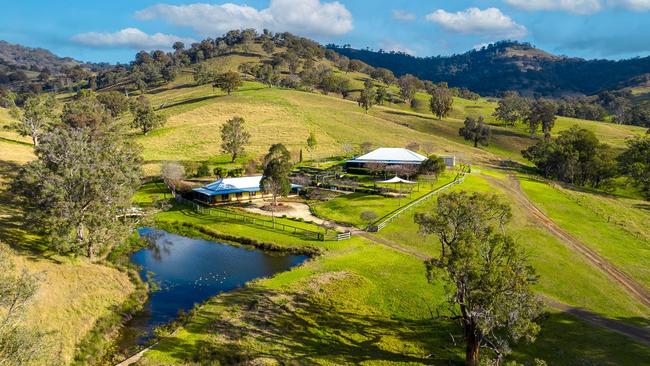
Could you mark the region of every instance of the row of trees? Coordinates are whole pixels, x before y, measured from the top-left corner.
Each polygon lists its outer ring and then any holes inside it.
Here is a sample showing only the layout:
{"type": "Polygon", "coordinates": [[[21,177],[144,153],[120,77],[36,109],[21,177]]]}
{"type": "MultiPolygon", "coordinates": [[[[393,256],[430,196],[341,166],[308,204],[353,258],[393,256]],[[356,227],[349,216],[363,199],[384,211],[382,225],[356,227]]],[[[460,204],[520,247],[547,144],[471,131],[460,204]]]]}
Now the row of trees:
{"type": "Polygon", "coordinates": [[[612,179],[622,175],[639,188],[647,198],[650,198],[650,137],[638,137],[627,141],[628,148],[618,155],[611,147],[600,142],[593,132],[575,126],[568,130],[560,132],[557,138],[541,141],[522,152],[523,156],[535,164],[545,177],[579,185],[610,188],[612,179]]]}
{"type": "Polygon", "coordinates": [[[9,126],[23,136],[30,136],[35,147],[39,145],[42,135],[62,125],[66,125],[78,128],[88,127],[92,128],[107,124],[109,119],[115,119],[130,111],[133,117],[131,124],[132,128],[141,130],[145,135],[152,130],[161,126],[165,123],[165,118],[155,112],[148,100],[143,96],[134,99],[129,98],[118,92],[95,93],[86,90],[77,94],[73,100],[63,106],[61,115],[56,115],[57,102],[53,95],[38,95],[28,97],[23,103],[22,108],[17,107],[14,99],[16,95],[10,95],[4,100],[4,104],[9,107],[11,116],[17,121],[9,126]]]}
{"type": "Polygon", "coordinates": [[[498,120],[509,126],[513,126],[520,122],[525,123],[528,127],[533,138],[540,128],[546,139],[550,138],[552,129],[554,127],[558,110],[557,105],[551,100],[542,98],[533,100],[528,98],[522,97],[515,93],[508,93],[499,101],[493,116],[498,120]]]}

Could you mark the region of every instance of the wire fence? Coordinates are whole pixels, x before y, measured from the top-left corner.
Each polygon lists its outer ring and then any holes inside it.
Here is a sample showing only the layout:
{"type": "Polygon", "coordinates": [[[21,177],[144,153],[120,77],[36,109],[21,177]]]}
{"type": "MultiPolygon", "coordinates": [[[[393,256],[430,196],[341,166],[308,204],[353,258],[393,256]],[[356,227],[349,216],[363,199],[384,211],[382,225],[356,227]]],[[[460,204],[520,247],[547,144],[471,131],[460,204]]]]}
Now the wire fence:
{"type": "Polygon", "coordinates": [[[432,191],[408,204],[394,211],[368,227],[366,231],[373,232],[378,232],[381,230],[404,213],[420,205],[439,193],[453,186],[461,183],[464,181],[466,173],[470,168],[463,165],[452,182],[446,184],[437,189],[432,191]]]}
{"type": "Polygon", "coordinates": [[[187,199],[177,196],[176,198],[177,202],[190,207],[193,211],[209,216],[213,216],[247,224],[271,229],[309,240],[325,241],[326,240],[345,240],[350,238],[349,233],[338,233],[334,231],[330,231],[320,232],[291,225],[284,223],[244,214],[239,213],[224,209],[205,207],[187,199]]]}

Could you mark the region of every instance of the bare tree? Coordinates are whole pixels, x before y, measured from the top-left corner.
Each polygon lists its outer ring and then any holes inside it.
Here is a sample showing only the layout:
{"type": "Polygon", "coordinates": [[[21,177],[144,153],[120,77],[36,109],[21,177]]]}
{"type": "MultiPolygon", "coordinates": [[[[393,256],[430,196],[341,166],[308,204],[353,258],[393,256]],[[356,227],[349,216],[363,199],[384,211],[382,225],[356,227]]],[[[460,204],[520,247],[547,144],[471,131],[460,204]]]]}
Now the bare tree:
{"type": "Polygon", "coordinates": [[[164,182],[171,191],[173,196],[176,196],[176,192],[182,180],[185,176],[185,170],[183,166],[179,163],[175,161],[168,161],[164,162],[161,170],[161,175],[164,182]]]}

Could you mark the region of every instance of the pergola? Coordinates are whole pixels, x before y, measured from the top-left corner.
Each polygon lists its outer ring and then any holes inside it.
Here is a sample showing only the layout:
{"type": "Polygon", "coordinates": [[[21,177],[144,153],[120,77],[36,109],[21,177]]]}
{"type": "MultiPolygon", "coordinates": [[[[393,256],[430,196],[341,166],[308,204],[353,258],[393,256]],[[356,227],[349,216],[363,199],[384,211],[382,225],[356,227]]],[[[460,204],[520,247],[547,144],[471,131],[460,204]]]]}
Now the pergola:
{"type": "Polygon", "coordinates": [[[395,184],[395,185],[399,184],[398,205],[401,206],[401,200],[402,184],[417,184],[417,182],[415,182],[403,179],[397,176],[396,176],[392,178],[384,181],[380,181],[376,183],[389,184],[395,184]]]}

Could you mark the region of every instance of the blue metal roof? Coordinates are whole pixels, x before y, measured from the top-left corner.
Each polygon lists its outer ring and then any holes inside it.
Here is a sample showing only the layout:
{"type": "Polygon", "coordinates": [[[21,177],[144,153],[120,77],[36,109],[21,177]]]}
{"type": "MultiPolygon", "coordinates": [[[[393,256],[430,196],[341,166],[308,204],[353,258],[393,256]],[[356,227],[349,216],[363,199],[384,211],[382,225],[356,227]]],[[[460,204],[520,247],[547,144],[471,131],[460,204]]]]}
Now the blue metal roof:
{"type": "MultiPolygon", "coordinates": [[[[207,196],[214,196],[233,193],[254,192],[258,192],[261,190],[259,186],[260,177],[244,177],[240,178],[234,178],[222,179],[199,188],[193,189],[193,191],[207,196]]],[[[301,188],[301,185],[291,184],[291,189],[301,188]]]]}

